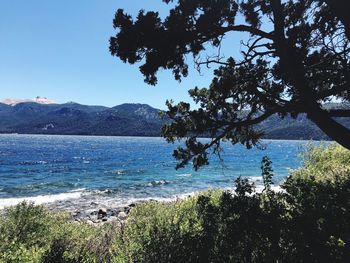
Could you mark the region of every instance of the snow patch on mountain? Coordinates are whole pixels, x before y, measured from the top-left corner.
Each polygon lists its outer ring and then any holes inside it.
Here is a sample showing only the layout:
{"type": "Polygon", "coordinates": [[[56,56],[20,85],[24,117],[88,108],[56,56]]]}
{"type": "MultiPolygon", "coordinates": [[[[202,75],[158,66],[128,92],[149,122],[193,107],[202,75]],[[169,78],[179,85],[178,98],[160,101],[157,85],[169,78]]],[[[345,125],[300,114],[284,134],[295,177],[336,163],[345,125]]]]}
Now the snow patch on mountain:
{"type": "Polygon", "coordinates": [[[42,97],[38,96],[33,99],[18,99],[8,98],[1,100],[0,99],[0,103],[6,104],[11,106],[15,106],[16,104],[28,102],[32,102],[40,104],[56,104],[56,102],[45,97],[42,97]]]}

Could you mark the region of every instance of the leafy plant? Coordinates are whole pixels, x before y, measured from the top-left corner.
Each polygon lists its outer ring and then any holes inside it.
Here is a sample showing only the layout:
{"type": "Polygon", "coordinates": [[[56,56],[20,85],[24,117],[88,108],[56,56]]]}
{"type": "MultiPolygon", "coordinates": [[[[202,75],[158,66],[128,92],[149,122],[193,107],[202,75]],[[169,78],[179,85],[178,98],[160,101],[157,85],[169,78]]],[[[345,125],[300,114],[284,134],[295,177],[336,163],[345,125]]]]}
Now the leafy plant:
{"type": "Polygon", "coordinates": [[[272,177],[273,179],[273,175],[272,162],[267,156],[264,156],[261,163],[262,176],[264,185],[264,191],[269,191],[271,188],[271,184],[273,184],[272,177]]]}

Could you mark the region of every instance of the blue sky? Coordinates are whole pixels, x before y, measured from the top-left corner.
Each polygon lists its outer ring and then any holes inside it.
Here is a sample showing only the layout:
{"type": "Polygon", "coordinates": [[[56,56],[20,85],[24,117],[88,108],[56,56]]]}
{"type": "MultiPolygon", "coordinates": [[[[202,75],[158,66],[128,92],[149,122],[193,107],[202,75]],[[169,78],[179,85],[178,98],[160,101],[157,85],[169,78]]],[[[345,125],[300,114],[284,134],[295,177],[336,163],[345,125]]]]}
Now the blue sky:
{"type": "Polygon", "coordinates": [[[142,8],[148,10],[157,10],[164,16],[167,12],[168,6],[160,0],[59,0],[0,0],[0,98],[33,98],[37,96],[43,96],[61,103],[69,101],[75,101],[83,104],[112,106],[128,102],[149,104],[155,107],[164,109],[164,104],[166,99],[190,101],[186,90],[195,86],[203,87],[209,85],[211,78],[211,71],[204,70],[202,76],[191,66],[190,75],[180,83],[174,80],[170,71],[163,71],[159,73],[159,82],[155,87],[145,84],[137,65],[124,64],[117,58],[111,56],[108,50],[110,37],[116,33],[112,26],[112,21],[116,10],[121,7],[134,16],[142,8]]]}

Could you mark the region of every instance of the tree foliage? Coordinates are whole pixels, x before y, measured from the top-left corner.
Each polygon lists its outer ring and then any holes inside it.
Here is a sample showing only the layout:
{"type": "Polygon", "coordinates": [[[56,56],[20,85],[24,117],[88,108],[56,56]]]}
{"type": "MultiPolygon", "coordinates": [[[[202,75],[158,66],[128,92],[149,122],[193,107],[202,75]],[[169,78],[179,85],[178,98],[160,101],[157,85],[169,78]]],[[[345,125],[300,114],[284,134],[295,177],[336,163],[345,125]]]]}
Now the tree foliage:
{"type": "Polygon", "coordinates": [[[270,190],[271,186],[271,184],[273,184],[272,178],[273,176],[272,161],[266,156],[264,156],[261,163],[262,176],[264,185],[264,191],[266,191],[270,190]]]}
{"type": "Polygon", "coordinates": [[[234,144],[240,143],[249,148],[256,145],[263,134],[254,127],[275,113],[282,118],[288,114],[295,118],[303,112],[330,137],[350,150],[350,130],[337,122],[333,117],[350,117],[350,109],[337,109],[327,110],[321,105],[335,98],[345,102],[350,101],[350,71],[349,62],[350,16],[346,14],[348,4],[346,0],[264,0],[213,0],[209,1],[201,0],[162,0],[173,4],[168,16],[162,19],[157,12],[146,12],[141,10],[135,20],[121,9],[117,11],[113,22],[118,33],[110,39],[110,50],[111,54],[130,64],[141,63],[140,70],[145,77],[146,82],[154,86],[157,82],[157,70],[162,69],[171,69],[176,80],[180,80],[188,75],[188,64],[186,59],[190,54],[198,67],[216,65],[212,82],[208,88],[194,88],[189,91],[190,95],[198,105],[199,109],[191,109],[190,104],[183,102],[177,104],[167,101],[167,115],[174,121],[163,127],[162,134],[170,142],[186,137],[186,144],[173,153],[179,161],[179,168],[191,161],[196,168],[208,163],[208,152],[211,148],[215,152],[220,151],[220,144],[224,139],[234,144]],[[225,36],[232,32],[242,32],[247,34],[247,38],[242,39],[243,50],[241,57],[221,57],[220,48],[225,36]],[[218,50],[217,56],[202,58],[209,44],[218,50]],[[204,134],[213,139],[205,144],[197,139],[204,134]],[[236,18],[244,18],[244,22],[238,23],[241,19],[236,18]]]}

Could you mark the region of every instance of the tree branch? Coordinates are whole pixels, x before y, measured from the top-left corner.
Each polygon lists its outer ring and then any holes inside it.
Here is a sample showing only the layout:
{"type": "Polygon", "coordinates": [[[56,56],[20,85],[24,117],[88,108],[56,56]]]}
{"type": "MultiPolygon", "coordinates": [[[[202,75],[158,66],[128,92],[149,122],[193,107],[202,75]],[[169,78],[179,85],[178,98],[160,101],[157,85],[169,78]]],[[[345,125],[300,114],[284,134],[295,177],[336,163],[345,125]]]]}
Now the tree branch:
{"type": "Polygon", "coordinates": [[[322,99],[326,98],[330,96],[333,96],[342,92],[350,90],[349,89],[349,85],[344,85],[346,84],[342,85],[335,86],[330,89],[329,89],[322,91],[318,92],[317,97],[317,99],[322,99]]]}
{"type": "Polygon", "coordinates": [[[228,66],[230,65],[230,63],[224,62],[223,62],[219,60],[211,59],[213,60],[208,60],[200,62],[195,62],[197,66],[204,65],[206,65],[208,68],[210,63],[211,65],[212,63],[217,64],[228,66]]]}
{"type": "Polygon", "coordinates": [[[350,40],[350,25],[349,6],[349,1],[347,0],[323,0],[331,9],[333,13],[343,24],[344,25],[347,38],[350,40]]]}
{"type": "Polygon", "coordinates": [[[259,36],[268,39],[273,40],[273,32],[270,32],[268,33],[260,29],[245,25],[232,25],[234,26],[229,26],[222,28],[221,29],[223,34],[230,31],[247,32],[252,34],[253,35],[259,36]]]}
{"type": "Polygon", "coordinates": [[[350,117],[350,109],[330,109],[332,110],[328,110],[328,115],[332,117],[350,117]]]}

